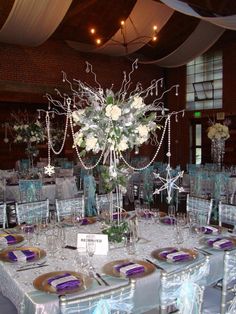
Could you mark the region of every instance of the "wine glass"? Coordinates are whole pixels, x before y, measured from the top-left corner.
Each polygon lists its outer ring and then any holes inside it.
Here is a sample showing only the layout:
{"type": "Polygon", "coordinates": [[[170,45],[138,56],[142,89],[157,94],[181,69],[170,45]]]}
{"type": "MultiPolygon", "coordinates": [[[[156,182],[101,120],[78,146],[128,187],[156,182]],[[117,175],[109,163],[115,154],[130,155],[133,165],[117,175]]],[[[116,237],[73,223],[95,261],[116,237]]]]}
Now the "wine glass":
{"type": "Polygon", "coordinates": [[[92,262],[92,258],[95,253],[96,247],[96,242],[95,235],[87,235],[86,238],[86,251],[89,258],[89,269],[94,270],[94,267],[92,262]]]}

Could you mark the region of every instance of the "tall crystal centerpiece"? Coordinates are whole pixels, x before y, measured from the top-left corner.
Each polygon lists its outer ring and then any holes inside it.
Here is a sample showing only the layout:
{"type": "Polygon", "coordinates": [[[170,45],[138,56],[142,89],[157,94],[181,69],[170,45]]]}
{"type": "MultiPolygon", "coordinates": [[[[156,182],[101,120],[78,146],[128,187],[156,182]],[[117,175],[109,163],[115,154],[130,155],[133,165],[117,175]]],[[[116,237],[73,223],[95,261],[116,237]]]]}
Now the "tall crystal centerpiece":
{"type": "Polygon", "coordinates": [[[223,162],[225,151],[225,141],[230,137],[229,133],[229,129],[227,125],[226,124],[216,123],[212,123],[212,124],[208,129],[208,138],[211,139],[211,153],[212,161],[217,164],[220,170],[223,162]]]}

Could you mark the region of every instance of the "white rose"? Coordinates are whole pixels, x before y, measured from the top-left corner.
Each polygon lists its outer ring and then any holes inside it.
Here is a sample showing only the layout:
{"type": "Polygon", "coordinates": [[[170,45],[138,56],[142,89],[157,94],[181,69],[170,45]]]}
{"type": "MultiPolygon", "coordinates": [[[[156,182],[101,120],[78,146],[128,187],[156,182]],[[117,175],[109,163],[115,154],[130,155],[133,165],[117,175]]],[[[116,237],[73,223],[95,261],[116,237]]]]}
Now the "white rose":
{"type": "Polygon", "coordinates": [[[118,148],[120,151],[124,151],[128,149],[129,148],[127,142],[127,138],[126,137],[122,137],[122,138],[119,144],[118,143],[118,148]]]}
{"type": "Polygon", "coordinates": [[[95,147],[97,143],[97,138],[93,137],[95,136],[91,136],[87,138],[86,141],[86,151],[93,150],[95,147]]]}
{"type": "Polygon", "coordinates": [[[81,132],[77,132],[76,134],[75,132],[74,141],[74,146],[77,146],[75,145],[80,146],[82,144],[83,138],[83,133],[81,132]]]}
{"type": "Polygon", "coordinates": [[[136,144],[139,145],[140,145],[147,141],[148,138],[146,137],[140,137],[136,140],[136,144]]]}
{"type": "Polygon", "coordinates": [[[41,127],[41,124],[39,120],[38,119],[35,123],[35,125],[38,125],[36,126],[41,127]]]}
{"type": "Polygon", "coordinates": [[[24,129],[26,129],[30,126],[27,124],[26,124],[24,125],[24,129]]]}
{"type": "Polygon", "coordinates": [[[110,105],[107,105],[106,109],[105,112],[106,110],[105,114],[107,117],[111,117],[112,105],[113,104],[108,104],[110,105]]]}
{"type": "Polygon", "coordinates": [[[134,96],[133,101],[131,104],[131,107],[137,109],[139,109],[145,106],[145,103],[144,105],[142,97],[136,96],[134,96]]]}
{"type": "Polygon", "coordinates": [[[22,139],[23,138],[19,135],[18,135],[15,140],[20,142],[22,139]]]}
{"type": "Polygon", "coordinates": [[[37,140],[35,136],[33,136],[30,138],[30,142],[36,142],[37,140]]]}
{"type": "Polygon", "coordinates": [[[106,107],[106,112],[105,114],[106,116],[111,118],[112,120],[117,121],[121,115],[121,109],[116,105],[111,105],[111,104],[106,107]]]}
{"type": "Polygon", "coordinates": [[[140,125],[137,129],[139,133],[140,136],[143,137],[148,137],[148,131],[149,133],[147,126],[143,125],[140,125]]]}
{"type": "Polygon", "coordinates": [[[72,112],[72,117],[74,122],[77,123],[80,121],[81,115],[83,115],[85,111],[84,109],[80,109],[72,112]]]}

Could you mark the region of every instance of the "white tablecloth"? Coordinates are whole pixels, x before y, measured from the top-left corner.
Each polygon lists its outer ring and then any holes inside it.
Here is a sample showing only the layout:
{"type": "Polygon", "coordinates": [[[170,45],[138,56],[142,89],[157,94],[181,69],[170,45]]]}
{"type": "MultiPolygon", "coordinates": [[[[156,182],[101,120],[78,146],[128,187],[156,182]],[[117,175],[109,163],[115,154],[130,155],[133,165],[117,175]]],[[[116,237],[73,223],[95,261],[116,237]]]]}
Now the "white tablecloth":
{"type": "MultiPolygon", "coordinates": [[[[0,261],[0,289],[15,305],[19,312],[26,314],[39,313],[47,313],[54,314],[59,313],[59,302],[57,296],[48,294],[35,290],[32,284],[33,280],[41,274],[57,270],[77,270],[77,265],[73,263],[76,251],[64,248],[65,260],[61,260],[61,252],[56,253],[56,258],[47,257],[47,262],[50,266],[22,272],[16,272],[18,265],[0,261]]],[[[174,240],[173,227],[159,224],[153,224],[146,221],[139,224],[141,239],[138,241],[136,259],[142,259],[147,258],[152,259],[150,255],[154,249],[172,246],[176,244],[174,240]]],[[[160,270],[156,270],[151,274],[143,278],[137,279],[135,295],[134,294],[135,307],[134,314],[143,313],[148,310],[157,306],[159,297],[160,275],[160,270]]],[[[119,248],[114,248],[110,250],[107,256],[93,256],[94,266],[98,272],[102,273],[102,266],[110,261],[123,259],[129,257],[124,247],[119,248]]],[[[216,251],[210,257],[211,268],[209,278],[209,285],[222,277],[223,267],[223,252],[216,251]]],[[[185,228],[185,241],[182,247],[190,248],[197,245],[197,235],[191,236],[185,228]]],[[[86,226],[80,226],[77,232],[96,233],[100,231],[100,222],[95,224],[86,226]]],[[[76,242],[76,234],[70,227],[66,228],[67,243],[74,246],[76,242]]],[[[184,267],[184,264],[169,264],[155,260],[156,263],[162,265],[168,272],[180,267],[184,267]]],[[[41,247],[46,248],[44,235],[41,239],[41,247]]],[[[99,287],[94,284],[94,288],[98,289],[99,287]]],[[[110,277],[106,277],[108,281],[110,277]]]]}

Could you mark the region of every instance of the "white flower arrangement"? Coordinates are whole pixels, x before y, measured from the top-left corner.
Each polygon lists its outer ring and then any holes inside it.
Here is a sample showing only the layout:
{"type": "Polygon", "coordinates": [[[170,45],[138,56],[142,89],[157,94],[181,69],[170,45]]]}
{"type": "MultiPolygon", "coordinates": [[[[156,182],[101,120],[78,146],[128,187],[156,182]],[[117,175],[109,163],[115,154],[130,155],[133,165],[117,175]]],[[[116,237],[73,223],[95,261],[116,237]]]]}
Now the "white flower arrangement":
{"type": "Polygon", "coordinates": [[[37,119],[35,122],[28,123],[20,122],[14,125],[13,128],[15,134],[14,143],[24,143],[29,144],[27,143],[36,144],[42,143],[45,139],[46,138],[45,133],[45,129],[42,125],[37,119]]]}
{"type": "Polygon", "coordinates": [[[106,90],[105,94],[101,89],[100,91],[103,95],[104,102],[99,103],[95,97],[90,99],[91,106],[87,106],[86,108],[73,111],[72,116],[74,123],[75,124],[80,126],[80,130],[75,133],[74,140],[74,144],[84,149],[84,153],[91,151],[97,153],[105,149],[111,149],[120,152],[133,148],[142,144],[148,140],[151,134],[161,127],[155,123],[156,116],[156,112],[150,112],[149,106],[145,104],[142,97],[135,95],[129,96],[128,99],[120,99],[119,95],[115,95],[112,90],[106,90]]]}
{"type": "Polygon", "coordinates": [[[208,138],[212,140],[217,139],[222,139],[226,140],[230,137],[229,130],[228,126],[220,123],[213,123],[207,130],[207,134],[208,138]]]}

